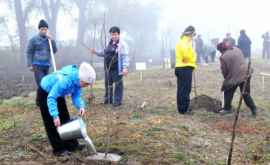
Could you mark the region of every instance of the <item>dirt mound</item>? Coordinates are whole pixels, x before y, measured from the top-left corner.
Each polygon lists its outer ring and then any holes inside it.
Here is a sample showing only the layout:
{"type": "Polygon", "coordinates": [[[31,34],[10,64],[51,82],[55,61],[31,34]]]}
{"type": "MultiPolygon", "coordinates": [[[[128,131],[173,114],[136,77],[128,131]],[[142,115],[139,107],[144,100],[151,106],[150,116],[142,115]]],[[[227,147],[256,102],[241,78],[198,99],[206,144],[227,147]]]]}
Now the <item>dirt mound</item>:
{"type": "Polygon", "coordinates": [[[214,98],[212,98],[206,95],[202,95],[198,96],[192,99],[190,104],[190,108],[193,110],[197,110],[204,109],[210,112],[214,112],[217,113],[221,110],[222,106],[222,102],[221,101],[214,98]]]}

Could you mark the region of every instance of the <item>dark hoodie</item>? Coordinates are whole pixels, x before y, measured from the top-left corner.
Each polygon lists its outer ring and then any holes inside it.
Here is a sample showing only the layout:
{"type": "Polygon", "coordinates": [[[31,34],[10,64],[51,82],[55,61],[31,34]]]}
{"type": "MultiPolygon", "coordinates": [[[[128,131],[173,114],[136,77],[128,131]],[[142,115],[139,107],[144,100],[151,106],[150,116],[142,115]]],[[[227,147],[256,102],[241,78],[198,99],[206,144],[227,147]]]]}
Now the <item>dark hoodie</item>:
{"type": "Polygon", "coordinates": [[[242,50],[241,51],[243,52],[245,58],[250,58],[251,54],[251,43],[252,43],[249,37],[243,32],[242,33],[241,31],[240,36],[238,40],[238,48],[242,50]]]}

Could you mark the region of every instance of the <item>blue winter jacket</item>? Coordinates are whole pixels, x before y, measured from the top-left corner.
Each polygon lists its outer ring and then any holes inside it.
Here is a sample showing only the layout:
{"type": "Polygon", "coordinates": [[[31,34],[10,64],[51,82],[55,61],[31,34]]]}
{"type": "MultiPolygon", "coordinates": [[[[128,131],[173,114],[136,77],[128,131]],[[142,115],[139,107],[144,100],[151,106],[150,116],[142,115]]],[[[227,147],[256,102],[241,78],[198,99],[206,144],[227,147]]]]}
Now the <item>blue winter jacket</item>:
{"type": "Polygon", "coordinates": [[[240,35],[240,36],[238,40],[238,48],[239,48],[241,49],[243,53],[245,58],[249,58],[251,55],[251,45],[252,43],[250,39],[247,35],[240,35]]]}
{"type": "Polygon", "coordinates": [[[81,90],[79,76],[78,71],[78,67],[75,65],[70,65],[65,67],[64,67],[60,70],[50,74],[46,76],[42,79],[41,84],[42,89],[43,89],[48,92],[47,102],[50,115],[54,118],[58,117],[59,111],[58,113],[57,102],[57,98],[62,97],[69,95],[71,95],[72,100],[73,104],[78,110],[85,107],[85,103],[84,102],[81,98],[81,90]]]}
{"type": "MultiPolygon", "coordinates": [[[[27,49],[27,65],[28,67],[32,65],[40,66],[45,67],[49,67],[50,65],[51,58],[49,45],[48,38],[46,37],[44,37],[39,34],[35,36],[29,41],[27,49]]],[[[54,40],[52,40],[52,44],[53,52],[56,53],[57,51],[57,49],[56,44],[54,40]]]]}

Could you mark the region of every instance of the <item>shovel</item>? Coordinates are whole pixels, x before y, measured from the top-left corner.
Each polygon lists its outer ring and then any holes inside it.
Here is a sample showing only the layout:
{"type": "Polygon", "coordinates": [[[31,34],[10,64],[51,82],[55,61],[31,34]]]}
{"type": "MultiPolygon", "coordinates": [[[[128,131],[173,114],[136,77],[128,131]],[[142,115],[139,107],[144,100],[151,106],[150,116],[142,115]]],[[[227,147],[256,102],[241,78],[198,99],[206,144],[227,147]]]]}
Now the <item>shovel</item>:
{"type": "Polygon", "coordinates": [[[55,58],[52,46],[52,43],[50,39],[48,39],[49,43],[50,53],[52,61],[54,73],[55,72],[57,71],[56,65],[55,58]]]}

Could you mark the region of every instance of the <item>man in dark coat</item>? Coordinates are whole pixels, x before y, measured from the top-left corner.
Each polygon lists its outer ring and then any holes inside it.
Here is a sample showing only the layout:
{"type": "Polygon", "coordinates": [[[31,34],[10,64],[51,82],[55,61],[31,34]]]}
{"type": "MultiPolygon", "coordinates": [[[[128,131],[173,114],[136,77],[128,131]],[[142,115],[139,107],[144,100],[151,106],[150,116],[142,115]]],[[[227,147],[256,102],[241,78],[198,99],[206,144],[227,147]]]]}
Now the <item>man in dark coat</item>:
{"type": "Polygon", "coordinates": [[[270,37],[269,32],[266,32],[266,33],[262,35],[263,41],[263,59],[270,59],[270,37]]]}
{"type": "MultiPolygon", "coordinates": [[[[49,39],[51,40],[53,53],[57,53],[57,48],[55,40],[53,40],[51,35],[49,32],[49,26],[48,24],[45,20],[41,19],[38,25],[39,33],[35,36],[31,38],[28,44],[27,49],[26,56],[27,54],[27,66],[34,74],[35,79],[37,87],[39,87],[42,79],[44,77],[49,73],[49,69],[51,65],[51,57],[50,52],[49,39]]],[[[39,106],[39,103],[37,99],[36,101],[36,105],[39,106]]]]}
{"type": "Polygon", "coordinates": [[[247,59],[251,57],[251,45],[252,43],[250,39],[246,34],[245,30],[241,30],[240,32],[240,36],[238,40],[238,48],[241,49],[242,52],[245,58],[247,59]]]}
{"type": "Polygon", "coordinates": [[[53,37],[49,34],[48,27],[49,29],[48,23],[44,20],[40,20],[38,27],[39,31],[38,35],[35,36],[29,41],[27,49],[27,66],[30,68],[28,69],[34,72],[35,79],[37,86],[40,86],[41,79],[48,74],[49,70],[49,68],[51,65],[51,59],[49,43],[48,39],[52,40],[52,44],[53,52],[56,53],[57,51],[56,43],[55,42],[52,38],[53,37]]]}

